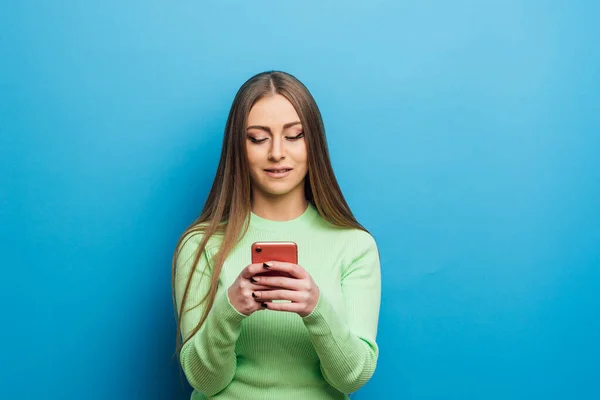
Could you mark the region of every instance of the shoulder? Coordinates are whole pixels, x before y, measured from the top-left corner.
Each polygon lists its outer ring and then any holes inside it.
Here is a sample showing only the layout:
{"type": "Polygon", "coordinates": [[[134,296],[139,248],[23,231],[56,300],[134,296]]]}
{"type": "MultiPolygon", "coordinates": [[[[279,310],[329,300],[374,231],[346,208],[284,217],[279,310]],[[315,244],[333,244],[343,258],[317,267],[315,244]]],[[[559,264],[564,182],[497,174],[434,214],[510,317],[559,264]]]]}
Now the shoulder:
{"type": "Polygon", "coordinates": [[[364,230],[358,229],[350,229],[346,234],[346,240],[349,245],[349,249],[351,253],[357,258],[363,257],[364,255],[369,253],[374,254],[378,254],[379,252],[376,240],[370,232],[364,230]]]}
{"type": "Polygon", "coordinates": [[[202,250],[202,254],[198,253],[206,236],[205,226],[192,226],[187,229],[180,237],[179,241],[175,250],[175,270],[177,276],[185,277],[193,270],[199,273],[204,274],[212,269],[212,260],[219,248],[223,238],[218,234],[214,234],[210,237],[202,250]]]}
{"type": "MultiPolygon", "coordinates": [[[[180,240],[177,246],[176,251],[178,255],[186,253],[187,254],[195,253],[200,247],[206,236],[207,223],[199,224],[190,227],[181,235],[180,240]]],[[[211,252],[218,249],[220,247],[222,240],[222,235],[219,233],[214,233],[209,238],[204,248],[204,252],[211,252]]]]}
{"type": "Polygon", "coordinates": [[[333,241],[342,243],[355,249],[376,248],[377,246],[374,236],[369,232],[365,230],[356,228],[347,228],[335,226],[321,218],[321,229],[324,234],[333,241]]]}
{"type": "Polygon", "coordinates": [[[378,276],[380,267],[380,256],[378,247],[375,239],[370,232],[359,229],[346,229],[343,233],[343,243],[341,249],[341,261],[342,281],[350,276],[367,279],[378,276]]]}
{"type": "Polygon", "coordinates": [[[333,252],[339,252],[340,257],[347,262],[351,263],[352,261],[362,257],[367,254],[379,254],[378,247],[374,236],[369,232],[365,230],[357,228],[348,228],[336,226],[322,219],[319,225],[318,234],[313,234],[313,240],[319,241],[333,252]]]}
{"type": "Polygon", "coordinates": [[[348,237],[349,236],[355,241],[363,245],[368,246],[376,246],[376,242],[374,237],[370,232],[360,229],[349,229],[348,237]]]}

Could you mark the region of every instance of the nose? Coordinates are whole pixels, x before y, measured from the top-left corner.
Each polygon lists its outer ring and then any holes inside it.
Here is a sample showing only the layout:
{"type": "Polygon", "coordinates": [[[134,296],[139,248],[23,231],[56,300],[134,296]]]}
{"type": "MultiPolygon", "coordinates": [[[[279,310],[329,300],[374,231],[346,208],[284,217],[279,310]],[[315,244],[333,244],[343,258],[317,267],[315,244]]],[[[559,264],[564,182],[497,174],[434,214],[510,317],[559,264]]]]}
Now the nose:
{"type": "Polygon", "coordinates": [[[278,162],[285,158],[285,145],[281,136],[277,134],[273,139],[271,148],[268,156],[271,161],[278,162]]]}

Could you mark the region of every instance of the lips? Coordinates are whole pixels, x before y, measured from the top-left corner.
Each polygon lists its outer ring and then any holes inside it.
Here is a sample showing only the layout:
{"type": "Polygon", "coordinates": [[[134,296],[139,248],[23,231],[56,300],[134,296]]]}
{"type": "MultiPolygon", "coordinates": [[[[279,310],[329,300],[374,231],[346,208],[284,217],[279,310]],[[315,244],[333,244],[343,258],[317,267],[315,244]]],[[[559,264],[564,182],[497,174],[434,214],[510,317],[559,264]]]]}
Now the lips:
{"type": "Polygon", "coordinates": [[[281,179],[287,177],[290,173],[292,169],[290,168],[269,168],[271,169],[266,169],[264,170],[266,175],[271,178],[277,179],[281,179]]]}
{"type": "Polygon", "coordinates": [[[265,169],[265,171],[275,173],[282,173],[287,172],[293,170],[290,168],[273,168],[269,169],[265,169]]]}

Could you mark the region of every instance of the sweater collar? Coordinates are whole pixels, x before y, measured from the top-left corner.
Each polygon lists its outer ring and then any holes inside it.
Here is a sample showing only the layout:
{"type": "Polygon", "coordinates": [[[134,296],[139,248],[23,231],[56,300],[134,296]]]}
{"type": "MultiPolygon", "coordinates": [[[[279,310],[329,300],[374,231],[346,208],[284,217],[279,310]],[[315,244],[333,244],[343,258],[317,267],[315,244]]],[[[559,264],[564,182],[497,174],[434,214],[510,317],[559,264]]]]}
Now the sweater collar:
{"type": "Polygon", "coordinates": [[[294,230],[310,228],[318,214],[318,212],[312,203],[308,202],[308,206],[302,214],[294,219],[286,221],[276,221],[267,219],[260,217],[252,212],[250,214],[250,227],[257,229],[276,232],[288,232],[294,230]]]}

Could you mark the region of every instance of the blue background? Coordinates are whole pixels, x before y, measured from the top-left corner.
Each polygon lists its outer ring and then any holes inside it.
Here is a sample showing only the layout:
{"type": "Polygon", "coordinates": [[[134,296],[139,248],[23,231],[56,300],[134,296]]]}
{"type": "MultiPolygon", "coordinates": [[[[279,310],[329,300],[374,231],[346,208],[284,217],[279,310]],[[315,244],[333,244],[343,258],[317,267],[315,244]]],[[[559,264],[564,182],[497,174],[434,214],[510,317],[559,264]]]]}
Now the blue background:
{"type": "Polygon", "coordinates": [[[354,213],[377,239],[382,256],[383,296],[379,333],[380,361],[375,376],[354,398],[434,399],[598,399],[600,348],[600,56],[599,3],[590,1],[362,1],[358,2],[192,1],[3,1],[0,16],[0,240],[2,251],[0,294],[2,307],[0,399],[186,399],[190,388],[181,384],[173,356],[175,329],[170,293],[170,264],[175,243],[185,227],[199,214],[216,170],[225,118],[236,90],[249,76],[269,68],[292,72],[310,88],[323,112],[335,172],[354,213]]]}

